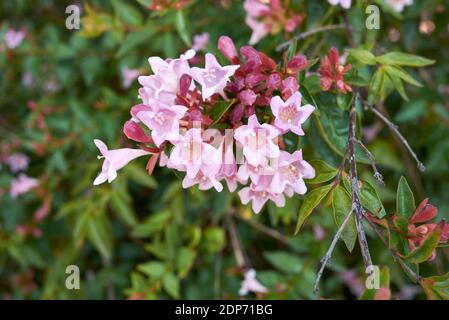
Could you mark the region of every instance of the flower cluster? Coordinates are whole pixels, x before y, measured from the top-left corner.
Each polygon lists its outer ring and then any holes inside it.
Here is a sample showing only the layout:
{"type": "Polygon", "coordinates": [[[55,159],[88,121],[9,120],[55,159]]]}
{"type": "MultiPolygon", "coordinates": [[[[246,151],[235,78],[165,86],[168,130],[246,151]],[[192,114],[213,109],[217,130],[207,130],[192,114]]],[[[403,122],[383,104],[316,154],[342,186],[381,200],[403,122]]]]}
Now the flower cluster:
{"type": "Polygon", "coordinates": [[[264,37],[269,34],[276,34],[283,30],[289,33],[293,32],[297,27],[304,20],[304,16],[296,13],[289,9],[283,6],[280,0],[245,0],[244,4],[244,8],[247,14],[245,22],[252,30],[252,35],[249,44],[255,44],[264,37]]]}
{"type": "Polygon", "coordinates": [[[149,76],[141,76],[137,79],[142,86],[139,90],[139,97],[143,103],[131,107],[131,119],[124,124],[124,133],[128,138],[142,144],[140,149],[126,149],[109,150],[102,141],[94,140],[104,159],[101,173],[94,181],[95,185],[115,179],[118,170],[137,157],[151,155],[147,168],[150,174],[159,158],[159,165],[186,173],[182,183],[185,189],[197,184],[201,191],[213,188],[221,192],[225,181],[231,193],[235,191],[239,183],[245,186],[238,192],[243,204],[252,203],[253,210],[258,213],[267,201],[271,200],[278,206],[285,206],[285,195],[291,197],[294,193],[303,194],[307,191],[304,179],[314,178],[315,171],[303,158],[301,149],[291,153],[284,150],[283,136],[290,132],[298,136],[304,136],[303,125],[314,110],[314,106],[302,104],[297,77],[298,73],[309,66],[307,58],[301,55],[295,56],[280,67],[269,57],[249,46],[241,47],[239,56],[232,40],[224,35],[218,41],[218,48],[231,65],[221,65],[213,54],[206,52],[204,68],[189,65],[196,53],[191,49],[176,59],[148,58],[153,74],[149,76]]]}
{"type": "Polygon", "coordinates": [[[348,72],[352,65],[349,64],[345,66],[341,64],[340,57],[338,49],[332,47],[330,50],[328,55],[322,59],[320,68],[318,70],[319,75],[320,73],[321,79],[320,83],[322,90],[327,91],[332,89],[336,89],[344,94],[348,92],[352,92],[352,88],[344,81],[344,75],[348,72]]]}

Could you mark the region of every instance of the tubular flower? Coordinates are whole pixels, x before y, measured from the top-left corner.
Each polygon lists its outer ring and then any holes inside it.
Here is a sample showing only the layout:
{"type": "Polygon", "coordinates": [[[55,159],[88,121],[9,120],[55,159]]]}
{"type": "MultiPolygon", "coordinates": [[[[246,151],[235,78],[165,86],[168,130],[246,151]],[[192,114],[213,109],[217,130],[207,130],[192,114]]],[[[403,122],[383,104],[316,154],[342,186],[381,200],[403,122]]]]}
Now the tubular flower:
{"type": "Polygon", "coordinates": [[[325,92],[334,88],[343,93],[352,92],[352,88],[344,82],[344,74],[348,72],[351,67],[350,64],[345,66],[341,65],[339,61],[339,54],[338,49],[333,47],[330,50],[328,55],[321,61],[321,65],[318,71],[321,76],[321,87],[325,92]]]}

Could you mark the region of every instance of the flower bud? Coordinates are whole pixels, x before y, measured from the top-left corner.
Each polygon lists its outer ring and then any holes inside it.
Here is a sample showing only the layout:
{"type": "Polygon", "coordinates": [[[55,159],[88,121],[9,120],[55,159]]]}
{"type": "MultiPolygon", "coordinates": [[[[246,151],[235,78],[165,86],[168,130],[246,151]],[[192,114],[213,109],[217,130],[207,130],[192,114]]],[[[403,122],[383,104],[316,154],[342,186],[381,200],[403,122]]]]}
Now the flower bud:
{"type": "Polygon", "coordinates": [[[235,64],[239,64],[239,60],[237,51],[233,42],[232,39],[227,36],[221,36],[218,41],[218,48],[223,55],[230,61],[235,64]]]}
{"type": "Polygon", "coordinates": [[[282,96],[284,100],[288,99],[294,92],[298,91],[299,87],[299,86],[295,77],[288,77],[288,78],[282,81],[281,90],[282,96]]]}
{"type": "Polygon", "coordinates": [[[303,55],[296,55],[288,62],[287,67],[288,72],[292,74],[295,74],[307,68],[308,66],[308,62],[307,58],[303,55]]]}
{"type": "Polygon", "coordinates": [[[239,93],[238,98],[239,98],[241,103],[245,106],[249,106],[253,105],[256,100],[257,96],[254,92],[254,91],[250,89],[245,89],[247,90],[242,91],[239,93]]]}
{"type": "Polygon", "coordinates": [[[150,137],[147,136],[142,128],[135,122],[131,120],[130,120],[125,123],[123,131],[126,136],[130,139],[138,142],[147,143],[151,141],[150,137]]]}

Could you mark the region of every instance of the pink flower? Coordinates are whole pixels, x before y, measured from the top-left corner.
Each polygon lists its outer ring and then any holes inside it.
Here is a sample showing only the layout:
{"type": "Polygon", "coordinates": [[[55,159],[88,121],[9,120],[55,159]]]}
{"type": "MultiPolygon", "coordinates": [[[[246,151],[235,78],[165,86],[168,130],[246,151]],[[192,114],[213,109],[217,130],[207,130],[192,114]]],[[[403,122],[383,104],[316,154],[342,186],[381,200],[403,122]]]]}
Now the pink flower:
{"type": "Polygon", "coordinates": [[[228,186],[229,192],[234,192],[237,188],[239,182],[243,184],[247,181],[242,179],[238,175],[238,167],[234,156],[233,147],[233,143],[228,143],[225,137],[219,149],[219,153],[222,154],[222,163],[219,171],[217,177],[218,181],[224,179],[228,186]]]}
{"type": "Polygon", "coordinates": [[[144,131],[140,126],[139,124],[132,120],[128,120],[124,125],[124,127],[123,131],[127,138],[135,141],[144,143],[148,143],[152,141],[150,137],[146,135],[144,131]]]}
{"type": "Polygon", "coordinates": [[[398,12],[402,12],[403,11],[405,6],[408,6],[413,4],[413,0],[386,0],[386,3],[390,5],[394,10],[398,12]]]}
{"type": "Polygon", "coordinates": [[[220,166],[214,165],[203,165],[197,173],[193,178],[186,174],[185,178],[183,180],[182,185],[185,189],[198,184],[199,190],[208,190],[213,187],[219,192],[223,191],[223,186],[216,178],[217,173],[220,166]]]}
{"type": "Polygon", "coordinates": [[[340,4],[343,8],[348,9],[351,7],[351,0],[328,0],[329,3],[334,6],[340,4]]]}
{"type": "Polygon", "coordinates": [[[176,95],[179,89],[179,81],[182,75],[186,74],[190,74],[190,68],[188,60],[194,57],[196,51],[192,50],[188,50],[185,54],[181,55],[179,59],[169,59],[163,60],[158,57],[150,57],[148,60],[154,74],[149,76],[139,76],[138,81],[143,87],[139,89],[139,96],[142,100],[144,104],[148,105],[150,99],[156,99],[168,105],[174,104],[176,99],[176,95]]]}
{"type": "Polygon", "coordinates": [[[131,69],[127,67],[125,67],[121,70],[122,74],[122,80],[123,78],[122,87],[125,88],[129,88],[135,80],[139,77],[140,73],[140,70],[138,69],[131,69]]]}
{"type": "Polygon", "coordinates": [[[335,88],[344,94],[348,92],[352,92],[352,88],[344,81],[344,75],[348,72],[351,67],[351,63],[345,66],[340,64],[340,57],[338,49],[332,47],[327,55],[321,61],[321,65],[317,72],[321,75],[321,80],[320,82],[322,90],[327,91],[332,90],[330,89],[335,88]]]}
{"type": "Polygon", "coordinates": [[[250,16],[247,16],[245,20],[246,24],[251,28],[252,32],[249,42],[250,45],[254,45],[267,35],[269,32],[268,28],[266,27],[265,23],[261,22],[258,21],[250,16]]]}
{"type": "Polygon", "coordinates": [[[20,153],[14,153],[14,154],[8,157],[7,160],[7,164],[9,165],[10,169],[13,173],[15,173],[19,171],[23,171],[27,169],[30,161],[28,157],[24,154],[20,153]]]}
{"type": "Polygon", "coordinates": [[[299,92],[296,92],[289,98],[285,102],[278,96],[273,97],[270,104],[272,112],[275,117],[275,125],[280,129],[286,132],[290,130],[296,134],[301,136],[305,134],[301,126],[304,122],[308,119],[315,108],[310,105],[305,105],[301,107],[301,101],[302,97],[299,92]]]}
{"type": "Polygon", "coordinates": [[[13,49],[19,46],[22,42],[26,35],[26,33],[24,30],[16,31],[14,29],[10,28],[6,33],[4,38],[6,45],[9,49],[13,49]]]}
{"type": "Polygon", "coordinates": [[[251,115],[248,120],[248,125],[243,125],[235,130],[234,138],[240,143],[243,148],[243,153],[248,163],[254,166],[262,165],[266,165],[268,161],[268,158],[276,158],[279,154],[279,147],[273,143],[273,139],[279,135],[279,131],[271,125],[265,123],[261,125],[258,121],[256,115],[251,115]]]}
{"type": "Polygon", "coordinates": [[[192,49],[196,51],[200,51],[206,48],[210,38],[209,33],[205,32],[204,33],[198,34],[193,37],[193,44],[192,49]]]}
{"type": "Polygon", "coordinates": [[[252,207],[253,211],[257,214],[260,212],[267,201],[270,200],[274,202],[276,206],[281,207],[285,206],[285,196],[281,193],[275,193],[270,190],[270,186],[272,181],[272,176],[261,176],[257,184],[251,183],[250,187],[246,187],[240,190],[238,193],[240,197],[242,204],[246,205],[250,202],[252,202],[252,207]]]}
{"type": "Polygon", "coordinates": [[[222,67],[217,61],[214,55],[208,52],[205,56],[205,69],[195,67],[191,69],[191,74],[194,80],[199,83],[202,87],[202,96],[204,100],[212,96],[213,94],[218,93],[224,98],[226,99],[226,96],[224,92],[224,89],[229,79],[235,72],[239,67],[239,65],[231,65],[222,67]]]}
{"type": "Polygon", "coordinates": [[[150,154],[151,153],[144,150],[127,148],[112,150],[108,150],[107,146],[101,140],[95,139],[94,142],[97,147],[100,151],[102,155],[98,157],[99,159],[104,158],[101,172],[93,182],[94,185],[98,185],[103,183],[107,180],[110,184],[117,176],[117,171],[121,169],[131,161],[139,157],[150,154]]]}
{"type": "Polygon", "coordinates": [[[148,128],[152,130],[151,137],[158,148],[164,141],[176,139],[179,135],[179,121],[184,116],[188,109],[186,107],[179,105],[175,105],[169,106],[158,100],[150,99],[149,104],[151,111],[142,111],[138,112],[136,117],[145,124],[148,128]]]}
{"type": "Polygon", "coordinates": [[[274,194],[267,191],[258,191],[253,189],[252,184],[250,187],[246,187],[239,191],[238,193],[240,197],[242,204],[247,205],[251,200],[252,204],[252,209],[257,215],[261,211],[263,207],[268,200],[272,200],[277,206],[277,207],[281,207],[285,206],[285,197],[281,194],[274,194]]]}
{"type": "Polygon", "coordinates": [[[195,179],[197,176],[201,168],[206,167],[210,170],[213,168],[218,171],[221,164],[221,156],[216,148],[209,144],[202,141],[201,129],[197,128],[191,128],[183,136],[179,136],[177,140],[171,142],[175,145],[171,152],[167,165],[168,168],[173,168],[179,171],[185,171],[190,178],[195,179]]]}
{"type": "Polygon", "coordinates": [[[20,195],[28,192],[39,185],[37,179],[31,178],[24,174],[20,174],[18,178],[12,180],[10,189],[10,193],[11,197],[15,198],[20,195]]]}
{"type": "Polygon", "coordinates": [[[278,165],[271,184],[271,190],[276,193],[280,193],[284,192],[286,187],[291,188],[295,192],[302,195],[306,193],[307,189],[303,179],[311,179],[315,177],[315,171],[310,164],[303,160],[301,149],[291,154],[282,150],[278,159],[278,165]]]}
{"type": "Polygon", "coordinates": [[[241,287],[239,291],[239,295],[242,296],[246,295],[250,292],[259,293],[267,293],[268,289],[261,284],[256,278],[256,272],[254,269],[250,269],[245,272],[243,282],[241,283],[241,287]]]}

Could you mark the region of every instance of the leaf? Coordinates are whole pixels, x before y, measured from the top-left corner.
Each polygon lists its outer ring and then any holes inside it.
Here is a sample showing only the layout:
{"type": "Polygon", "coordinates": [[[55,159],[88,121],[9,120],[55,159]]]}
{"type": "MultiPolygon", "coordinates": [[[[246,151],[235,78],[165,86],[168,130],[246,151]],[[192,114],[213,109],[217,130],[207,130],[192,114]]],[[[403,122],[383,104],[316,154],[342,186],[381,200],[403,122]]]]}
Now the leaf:
{"type": "Polygon", "coordinates": [[[186,46],[190,47],[192,46],[191,41],[191,37],[188,31],[185,18],[184,13],[181,9],[176,12],[175,21],[175,25],[178,32],[178,33],[185,44],[186,46]]]}
{"type": "Polygon", "coordinates": [[[436,276],[425,278],[419,282],[423,288],[426,295],[429,300],[449,300],[449,272],[441,276],[436,276]]]}
{"type": "Polygon", "coordinates": [[[410,75],[401,68],[400,67],[392,66],[384,66],[383,68],[387,71],[390,76],[393,76],[398,77],[404,81],[410,84],[418,87],[422,87],[422,84],[418,81],[416,80],[410,75]]]}
{"type": "Polygon", "coordinates": [[[176,259],[176,265],[178,273],[179,278],[184,278],[192,267],[196,257],[196,252],[193,250],[189,248],[183,247],[178,252],[176,259]]]}
{"type": "Polygon", "coordinates": [[[143,18],[139,11],[131,5],[126,3],[126,1],[122,0],[112,0],[112,4],[117,15],[119,17],[121,21],[127,24],[134,25],[139,25],[143,22],[143,18]]]}
{"type": "Polygon", "coordinates": [[[159,261],[152,261],[137,265],[137,270],[143,273],[153,279],[161,279],[165,272],[166,267],[164,263],[159,261]]]}
{"type": "Polygon", "coordinates": [[[132,232],[132,236],[140,238],[147,237],[157,232],[162,231],[168,222],[171,217],[171,214],[169,210],[165,210],[163,211],[154,213],[147,218],[144,222],[136,225],[132,232]]]}
{"type": "Polygon", "coordinates": [[[399,93],[404,100],[409,101],[409,99],[405,91],[401,78],[394,73],[395,72],[392,73],[389,66],[387,66],[386,65],[385,70],[394,87],[399,93]]]}
{"type": "Polygon", "coordinates": [[[136,225],[138,223],[136,215],[134,211],[134,208],[117,192],[112,192],[111,194],[110,203],[111,207],[114,212],[123,222],[132,227],[136,225]]]}
{"type": "Polygon", "coordinates": [[[163,279],[163,287],[164,289],[171,297],[175,299],[179,299],[180,295],[180,287],[179,280],[175,275],[171,273],[166,273],[163,279]]]}
{"type": "Polygon", "coordinates": [[[213,108],[211,110],[211,117],[213,121],[213,124],[215,124],[221,120],[221,119],[234,103],[236,101],[232,100],[230,101],[220,101],[214,104],[213,108]]]}
{"type": "Polygon", "coordinates": [[[382,87],[384,82],[384,72],[382,68],[379,68],[372,77],[369,88],[368,101],[369,104],[373,104],[378,100],[380,99],[382,87]]]}
{"type": "Polygon", "coordinates": [[[303,264],[301,260],[296,256],[286,252],[280,251],[275,251],[271,252],[264,252],[264,257],[277,269],[287,274],[297,274],[301,272],[303,264]]]}
{"type": "MultiPolygon", "coordinates": [[[[346,190],[342,186],[337,186],[332,192],[332,204],[335,222],[339,228],[352,208],[352,201],[350,196],[346,190]]],[[[357,231],[355,221],[353,215],[343,231],[341,237],[350,253],[353,250],[357,239],[357,231]]]]}
{"type": "Polygon", "coordinates": [[[309,192],[304,199],[299,210],[299,212],[297,224],[295,234],[297,234],[301,228],[305,221],[310,215],[312,212],[329,192],[334,185],[330,184],[325,186],[320,187],[309,192]]]}
{"type": "Polygon", "coordinates": [[[311,179],[305,181],[309,184],[319,184],[325,182],[326,182],[332,179],[338,174],[338,170],[335,168],[326,163],[325,161],[321,160],[313,160],[309,162],[311,163],[310,164],[315,170],[315,178],[311,179]]]}
{"type": "Polygon", "coordinates": [[[296,55],[297,47],[297,39],[295,38],[293,38],[289,46],[287,53],[287,61],[289,61],[296,55]]]}
{"type": "Polygon", "coordinates": [[[116,54],[116,57],[119,58],[125,55],[137,47],[137,46],[146,42],[151,43],[151,38],[154,34],[156,32],[156,28],[152,27],[147,27],[141,30],[129,33],[127,35],[123,41],[121,46],[116,54]]]}
{"type": "Polygon", "coordinates": [[[376,57],[369,51],[361,49],[350,49],[348,51],[350,55],[360,62],[364,64],[371,65],[375,65],[376,63],[376,57]]]}
{"type": "Polygon", "coordinates": [[[381,64],[390,65],[406,66],[417,67],[421,67],[430,65],[435,63],[435,60],[432,60],[422,57],[406,53],[398,52],[390,52],[383,55],[376,57],[376,61],[381,64]]]}
{"type": "Polygon", "coordinates": [[[113,245],[112,232],[110,222],[107,217],[103,214],[96,214],[91,217],[88,225],[87,234],[88,238],[99,252],[100,252],[102,256],[108,260],[110,260],[112,255],[112,249],[113,245]]]}
{"type": "MultiPolygon", "coordinates": [[[[380,199],[376,189],[372,184],[367,181],[359,181],[359,194],[361,205],[377,218],[379,219],[383,218],[386,214],[386,212],[380,199]]],[[[348,175],[346,175],[343,182],[347,190],[352,194],[352,188],[349,179],[348,175]]]]}
{"type": "Polygon", "coordinates": [[[153,189],[157,187],[157,183],[154,177],[149,175],[147,171],[140,166],[136,164],[129,164],[125,167],[124,171],[129,177],[132,181],[144,187],[148,188],[153,189]]]}
{"type": "Polygon", "coordinates": [[[396,206],[396,210],[397,216],[395,220],[396,225],[403,234],[408,234],[408,225],[409,221],[413,214],[415,210],[415,202],[413,193],[410,187],[407,182],[406,178],[402,176],[399,182],[397,191],[396,206]]]}
{"type": "Polygon", "coordinates": [[[442,234],[445,223],[443,220],[435,228],[425,239],[421,244],[421,245],[408,254],[409,255],[404,256],[404,259],[412,263],[416,263],[417,264],[422,263],[426,261],[431,257],[432,253],[437,247],[442,234]]]}

